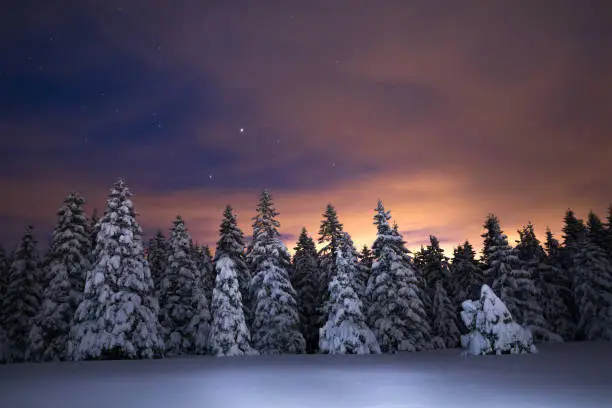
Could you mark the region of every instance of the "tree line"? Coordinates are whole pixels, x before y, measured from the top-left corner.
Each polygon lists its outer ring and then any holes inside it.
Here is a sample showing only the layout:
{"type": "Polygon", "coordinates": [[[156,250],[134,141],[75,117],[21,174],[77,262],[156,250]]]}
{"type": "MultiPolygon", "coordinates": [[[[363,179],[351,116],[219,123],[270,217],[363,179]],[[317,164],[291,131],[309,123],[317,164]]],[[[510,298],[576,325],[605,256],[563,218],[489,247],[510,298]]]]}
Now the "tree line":
{"type": "Polygon", "coordinates": [[[570,209],[565,213],[562,243],[548,229],[542,245],[530,222],[519,230],[517,245],[511,246],[495,214],[485,217],[482,256],[478,259],[471,243],[466,241],[454,248],[452,257],[447,257],[434,235],[428,245],[411,255],[392,216],[379,199],[373,217],[377,237],[372,245],[357,250],[331,203],[326,206],[316,241],[304,227],[299,235],[292,258],[280,237],[278,215],[269,190],[262,191],[252,222],[252,240],[247,244],[231,205],[223,210],[215,252],[193,241],[183,219],[177,215],[168,234],[158,230],[145,249],[130,190],[122,178],[111,187],[103,216],[86,216],[83,196],[73,191],[59,209],[49,248],[41,259],[31,225],[27,227],[18,246],[8,254],[0,247],[0,360],[5,362],[155,358],[164,356],[212,354],[217,356],[298,353],[339,353],[346,354],[389,353],[461,346],[461,336],[471,331],[460,317],[462,302],[482,296],[499,299],[516,322],[529,331],[535,342],[612,339],[612,206],[605,223],[591,211],[585,224],[570,209]]]}

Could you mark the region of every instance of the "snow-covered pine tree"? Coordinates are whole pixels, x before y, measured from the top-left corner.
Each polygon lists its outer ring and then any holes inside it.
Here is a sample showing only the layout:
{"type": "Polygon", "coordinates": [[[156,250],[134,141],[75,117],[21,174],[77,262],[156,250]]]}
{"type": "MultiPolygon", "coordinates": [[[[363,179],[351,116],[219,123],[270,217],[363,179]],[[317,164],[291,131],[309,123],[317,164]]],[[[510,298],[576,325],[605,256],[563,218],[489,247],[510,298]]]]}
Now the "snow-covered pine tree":
{"type": "Polygon", "coordinates": [[[481,288],[484,283],[483,273],[478,262],[475,258],[475,252],[470,242],[466,240],[463,244],[454,249],[453,258],[450,268],[451,270],[451,275],[453,282],[455,299],[454,303],[460,306],[463,301],[478,297],[481,288]]]}
{"type": "Polygon", "coordinates": [[[463,347],[467,349],[464,353],[473,355],[508,354],[534,353],[538,351],[533,343],[531,333],[516,323],[505,305],[495,294],[488,285],[482,285],[481,294],[479,300],[467,300],[462,303],[463,310],[460,315],[464,323],[468,328],[469,333],[463,336],[461,340],[463,347]]]}
{"type": "Polygon", "coordinates": [[[206,297],[210,302],[212,299],[212,294],[215,284],[215,275],[213,262],[212,257],[210,250],[208,246],[200,246],[198,249],[196,263],[198,268],[202,287],[206,297]]]}
{"type": "Polygon", "coordinates": [[[90,267],[91,243],[86,215],[83,208],[85,201],[80,194],[73,192],[65,200],[63,205],[57,213],[57,224],[52,234],[52,238],[48,255],[48,263],[43,271],[48,283],[42,294],[42,305],[35,318],[33,326],[29,334],[29,340],[28,361],[56,361],[69,359],[68,346],[70,331],[74,314],[81,300],[84,289],[85,273],[90,267]]]}
{"type": "Polygon", "coordinates": [[[366,245],[364,245],[361,250],[358,254],[358,278],[362,287],[362,292],[357,294],[363,299],[365,296],[365,289],[367,285],[369,278],[372,266],[374,259],[373,254],[370,248],[366,245]]]}
{"type": "Polygon", "coordinates": [[[150,269],[154,285],[154,292],[159,304],[160,310],[165,306],[160,296],[161,294],[161,286],[164,275],[166,271],[169,254],[168,253],[168,243],[165,236],[161,230],[157,230],[155,236],[149,240],[147,259],[150,269]]]}
{"type": "Polygon", "coordinates": [[[335,263],[334,253],[335,253],[334,243],[340,239],[343,232],[343,224],[339,221],[336,210],[332,204],[327,204],[325,211],[322,215],[323,219],[320,226],[319,232],[318,243],[322,245],[319,255],[320,268],[322,275],[320,279],[320,291],[322,304],[326,301],[328,294],[328,286],[334,273],[335,263]]]}
{"type": "Polygon", "coordinates": [[[492,280],[493,284],[492,288],[506,306],[516,321],[520,324],[527,325],[534,334],[538,336],[538,340],[544,340],[552,337],[552,333],[547,332],[543,318],[542,310],[537,300],[537,290],[529,270],[522,268],[517,249],[513,248],[508,244],[507,237],[500,228],[499,221],[495,215],[490,214],[485,222],[485,226],[488,230],[487,236],[490,237],[487,256],[487,264],[488,268],[485,272],[485,276],[492,280]]]}
{"type": "Polygon", "coordinates": [[[486,253],[482,252],[486,267],[485,273],[485,282],[491,282],[491,288],[506,306],[514,318],[520,323],[522,319],[522,303],[518,296],[519,288],[517,280],[521,280],[521,287],[529,282],[522,282],[528,278],[528,272],[520,268],[520,263],[517,251],[508,244],[507,236],[501,230],[498,218],[493,214],[489,214],[486,219],[484,226],[486,232],[482,235],[485,239],[486,253]]]}
{"type": "Polygon", "coordinates": [[[371,328],[374,333],[383,352],[412,351],[425,349],[429,347],[430,335],[430,329],[419,291],[419,287],[414,268],[407,260],[407,250],[399,233],[394,233],[388,222],[391,217],[379,199],[374,218],[377,229],[377,237],[373,244],[374,260],[371,273],[365,293],[368,298],[369,308],[366,314],[371,328]]]}
{"type": "Polygon", "coordinates": [[[365,314],[369,307],[368,299],[366,295],[366,289],[371,272],[372,266],[374,260],[372,251],[365,244],[357,255],[358,260],[356,282],[357,294],[362,303],[362,310],[365,314]]]}
{"type": "Polygon", "coordinates": [[[96,261],[86,275],[84,296],[76,311],[72,331],[71,354],[75,360],[96,359],[121,359],[150,358],[162,352],[164,347],[158,317],[158,304],[154,296],[154,287],[148,263],[145,259],[142,243],[142,230],[136,219],[136,214],[133,207],[132,195],[123,179],[119,179],[112,187],[107,201],[105,214],[99,221],[100,231],[97,237],[95,253],[96,261]]]}
{"type": "MultiPolygon", "coordinates": [[[[535,234],[533,225],[530,221],[528,224],[518,231],[520,239],[517,242],[516,249],[522,269],[528,272],[528,278],[531,280],[534,287],[534,291],[529,290],[523,291],[518,294],[525,305],[523,308],[523,319],[522,324],[528,328],[531,332],[535,342],[559,342],[563,341],[561,336],[554,332],[553,325],[546,319],[543,307],[543,303],[549,301],[548,296],[557,296],[556,303],[558,302],[558,293],[548,286],[545,275],[550,273],[549,266],[544,262],[546,258],[546,254],[535,234]]],[[[560,303],[555,306],[561,306],[560,303]]]]}
{"type": "Polygon", "coordinates": [[[449,294],[450,280],[450,272],[447,259],[444,254],[444,250],[440,247],[438,238],[430,234],[430,244],[425,248],[421,248],[420,260],[421,268],[423,272],[426,284],[426,289],[431,300],[431,323],[433,346],[439,348],[452,348],[459,346],[460,335],[457,323],[457,315],[456,310],[449,294]]]}
{"type": "MultiPolygon", "coordinates": [[[[6,290],[8,277],[9,268],[9,264],[7,256],[4,247],[0,246],[0,299],[4,298],[6,290]]],[[[3,313],[0,311],[0,323],[1,325],[3,313]]]]}
{"type": "Polygon", "coordinates": [[[88,230],[90,238],[90,249],[91,247],[90,261],[93,263],[95,260],[95,253],[94,253],[96,246],[97,237],[100,230],[98,211],[97,208],[94,208],[90,219],[89,220],[88,230]]]}
{"type": "Polygon", "coordinates": [[[579,315],[577,330],[578,339],[593,340],[612,340],[612,266],[609,259],[603,249],[588,239],[583,239],[576,243],[573,261],[570,271],[574,279],[574,297],[579,315]]]}
{"type": "Polygon", "coordinates": [[[381,351],[375,336],[368,326],[362,310],[362,304],[358,296],[353,289],[350,278],[357,273],[357,261],[353,255],[354,249],[349,235],[344,232],[344,238],[337,245],[335,257],[336,273],[329,285],[329,300],[326,306],[327,320],[320,330],[320,348],[323,353],[334,354],[379,354],[381,351]]]}
{"type": "MultiPolygon", "coordinates": [[[[243,311],[248,328],[252,323],[251,300],[251,273],[245,259],[245,254],[244,235],[242,231],[238,226],[236,216],[233,211],[232,207],[228,205],[224,208],[223,216],[219,231],[220,237],[216,249],[214,263],[223,256],[228,256],[233,262],[233,267],[236,271],[240,290],[243,307],[243,311]]],[[[255,269],[258,261],[259,260],[253,259],[255,269]]]]}
{"type": "Polygon", "coordinates": [[[546,255],[540,267],[540,279],[536,281],[536,285],[540,284],[541,298],[541,303],[545,319],[549,322],[554,332],[558,333],[565,341],[574,339],[575,329],[575,321],[570,308],[573,303],[572,280],[562,265],[559,258],[559,243],[554,237],[549,228],[546,229],[546,240],[544,244],[546,251],[546,255]]]}
{"type": "Polygon", "coordinates": [[[216,277],[211,305],[212,321],[209,341],[210,353],[218,357],[225,356],[252,355],[259,354],[251,346],[250,334],[245,320],[238,279],[238,274],[234,262],[227,253],[217,259],[215,263],[216,277]]]}
{"type": "Polygon", "coordinates": [[[168,244],[168,258],[166,271],[162,283],[162,291],[164,302],[162,325],[164,329],[166,355],[204,354],[208,347],[209,326],[210,320],[209,304],[203,292],[196,264],[192,257],[190,236],[181,217],[177,216],[173,224],[168,244]]]}
{"type": "Polygon", "coordinates": [[[301,332],[305,340],[307,353],[316,353],[319,343],[319,327],[321,319],[319,306],[318,302],[319,298],[319,279],[321,275],[318,264],[318,256],[314,241],[308,234],[307,229],[303,227],[296,245],[293,260],[293,272],[291,278],[291,282],[297,294],[298,308],[300,316],[300,322],[301,332]]]}
{"type": "Polygon", "coordinates": [[[305,349],[305,341],[299,330],[299,317],[295,291],[289,279],[290,257],[277,229],[281,225],[275,218],[278,214],[273,204],[270,191],[264,190],[257,208],[257,214],[253,219],[253,240],[252,263],[254,267],[254,275],[252,281],[252,308],[253,312],[252,337],[254,346],[263,354],[302,353],[305,349]]]}
{"type": "Polygon", "coordinates": [[[41,294],[42,290],[40,283],[42,277],[42,273],[39,268],[39,257],[37,249],[37,242],[33,235],[33,227],[28,226],[25,230],[19,245],[15,250],[13,259],[9,269],[6,292],[3,298],[4,320],[2,324],[6,332],[6,338],[8,345],[6,356],[7,362],[21,362],[25,360],[28,343],[28,336],[40,307],[41,294]]]}

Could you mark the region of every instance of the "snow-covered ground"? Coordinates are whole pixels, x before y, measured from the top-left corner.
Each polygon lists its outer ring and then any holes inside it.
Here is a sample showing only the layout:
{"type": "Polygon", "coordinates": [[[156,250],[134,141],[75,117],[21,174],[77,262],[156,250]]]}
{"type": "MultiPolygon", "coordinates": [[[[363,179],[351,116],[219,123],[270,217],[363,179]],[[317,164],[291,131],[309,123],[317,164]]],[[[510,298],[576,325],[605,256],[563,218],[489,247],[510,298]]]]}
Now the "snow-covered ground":
{"type": "Polygon", "coordinates": [[[612,342],[589,342],[545,345],[540,347],[540,354],[531,355],[461,357],[458,350],[433,351],[395,355],[339,356],[334,355],[225,358],[208,357],[137,361],[0,365],[0,406],[8,408],[124,408],[230,408],[298,408],[305,407],[328,408],[387,408],[458,407],[577,408],[612,407],[612,342]]]}

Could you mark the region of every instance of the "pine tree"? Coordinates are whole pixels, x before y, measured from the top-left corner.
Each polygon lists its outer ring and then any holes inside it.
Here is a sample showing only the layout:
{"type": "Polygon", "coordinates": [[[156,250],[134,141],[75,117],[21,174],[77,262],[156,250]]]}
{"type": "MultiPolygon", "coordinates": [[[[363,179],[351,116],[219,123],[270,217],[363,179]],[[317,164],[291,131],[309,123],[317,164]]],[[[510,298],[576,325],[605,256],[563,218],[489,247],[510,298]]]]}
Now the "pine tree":
{"type": "Polygon", "coordinates": [[[354,250],[350,237],[344,232],[344,238],[338,243],[335,256],[337,269],[336,273],[329,285],[329,300],[326,307],[327,313],[327,321],[321,329],[320,342],[320,348],[324,353],[335,354],[379,354],[381,351],[374,334],[367,325],[362,310],[362,303],[353,289],[350,280],[357,272],[357,261],[353,254],[354,250]]]}
{"type": "Polygon", "coordinates": [[[485,223],[485,228],[489,229],[486,235],[490,237],[487,256],[487,269],[484,274],[493,282],[492,289],[506,306],[516,321],[520,324],[529,325],[531,329],[539,333],[543,330],[540,319],[542,311],[537,302],[537,291],[530,272],[522,268],[517,249],[509,246],[506,236],[500,228],[498,217],[490,213],[485,223]]]}
{"type": "Polygon", "coordinates": [[[598,216],[594,212],[590,211],[588,215],[587,228],[587,238],[593,243],[598,246],[606,252],[608,244],[607,239],[608,239],[606,230],[604,224],[598,216]]]}
{"type": "Polygon", "coordinates": [[[564,240],[563,244],[564,248],[568,248],[581,241],[585,238],[587,233],[587,229],[582,220],[576,218],[574,212],[570,209],[568,209],[564,218],[563,236],[564,240]]]}
{"type": "Polygon", "coordinates": [[[370,326],[374,333],[383,352],[411,351],[424,349],[429,347],[430,329],[422,300],[420,299],[419,287],[415,271],[407,259],[407,251],[404,246],[401,235],[393,231],[388,222],[390,218],[389,212],[385,210],[381,201],[379,200],[374,218],[377,229],[377,237],[373,245],[374,261],[366,290],[369,306],[367,315],[370,326]]]}
{"type": "Polygon", "coordinates": [[[578,333],[578,339],[595,340],[612,340],[612,266],[609,259],[603,250],[587,238],[577,243],[575,255],[570,271],[574,278],[574,298],[579,314],[579,318],[577,327],[578,333]]]}
{"type": "Polygon", "coordinates": [[[481,288],[484,283],[484,276],[478,262],[475,258],[475,252],[472,245],[467,240],[462,244],[455,248],[451,265],[451,275],[454,282],[455,304],[460,305],[465,300],[477,298],[481,288]]]}
{"type": "Polygon", "coordinates": [[[92,249],[90,257],[91,262],[95,261],[95,256],[94,251],[96,247],[96,243],[98,234],[100,230],[100,226],[99,223],[100,219],[98,215],[98,210],[94,207],[91,218],[89,220],[89,225],[88,230],[90,237],[90,248],[92,249]]]}
{"type": "Polygon", "coordinates": [[[296,353],[302,353],[305,349],[305,341],[299,330],[299,317],[295,291],[289,279],[290,256],[278,233],[279,223],[275,218],[278,214],[273,205],[271,194],[264,189],[257,207],[257,214],[253,219],[253,241],[252,264],[254,268],[254,275],[252,280],[253,310],[252,336],[255,347],[263,354],[296,353]]]}
{"type": "MultiPolygon", "coordinates": [[[[564,217],[564,225],[562,229],[563,244],[560,248],[557,258],[559,264],[563,271],[567,271],[568,283],[573,295],[575,288],[576,278],[571,271],[574,269],[576,260],[582,244],[587,238],[587,228],[582,220],[577,219],[573,211],[569,208],[564,217]]],[[[579,308],[575,301],[575,296],[572,295],[571,299],[567,303],[574,322],[577,324],[580,316],[579,308]]]]}
{"type": "Polygon", "coordinates": [[[306,353],[313,353],[317,351],[319,343],[319,323],[321,319],[318,301],[319,299],[319,279],[321,275],[318,264],[318,256],[314,241],[308,234],[306,229],[303,227],[296,245],[293,260],[293,270],[291,282],[296,291],[297,295],[301,332],[306,342],[306,353]]]}
{"type": "Polygon", "coordinates": [[[244,235],[242,231],[238,226],[236,217],[231,206],[227,205],[224,210],[219,232],[220,236],[215,255],[214,262],[224,256],[228,256],[233,262],[233,266],[236,271],[244,310],[243,311],[247,323],[247,327],[250,327],[252,321],[251,308],[251,290],[250,286],[251,278],[250,272],[245,259],[245,254],[244,235]]]}
{"type": "Polygon", "coordinates": [[[110,192],[104,216],[99,220],[100,231],[97,238],[95,253],[96,262],[87,273],[83,298],[76,311],[72,333],[71,354],[75,360],[94,359],[117,359],[150,358],[163,351],[163,345],[158,318],[158,305],[153,293],[154,287],[149,267],[144,257],[141,228],[137,221],[131,198],[132,194],[123,180],[119,179],[114,185],[110,192]]]}
{"type": "MultiPolygon", "coordinates": [[[[481,268],[485,271],[489,268],[490,262],[488,257],[491,252],[491,247],[496,246],[499,233],[499,222],[497,218],[493,214],[489,214],[485,221],[484,227],[485,231],[481,236],[483,239],[483,246],[481,260],[481,268]]],[[[492,284],[492,277],[488,276],[485,276],[485,280],[492,284]]]]}
{"type": "Polygon", "coordinates": [[[191,246],[191,238],[181,217],[178,215],[171,230],[167,266],[162,285],[162,290],[164,301],[163,318],[162,322],[165,335],[165,349],[167,355],[204,354],[207,350],[210,315],[208,301],[205,297],[195,262],[192,257],[191,246]]]}
{"type": "Polygon", "coordinates": [[[210,250],[208,246],[203,246],[199,248],[197,257],[198,261],[196,262],[198,266],[201,282],[202,287],[205,295],[207,299],[211,300],[215,284],[215,274],[212,256],[210,250]]]}
{"type": "Polygon", "coordinates": [[[459,345],[460,335],[457,323],[457,314],[450,297],[448,288],[450,287],[450,272],[447,259],[444,255],[444,250],[440,247],[438,238],[430,234],[430,244],[426,248],[422,248],[420,257],[421,268],[425,277],[426,289],[432,302],[431,307],[433,343],[434,347],[443,348],[447,347],[451,348],[459,345]]]}
{"type": "Polygon", "coordinates": [[[42,292],[42,306],[34,320],[34,324],[29,335],[29,360],[38,361],[50,361],[65,360],[70,358],[67,345],[74,314],[82,298],[86,271],[90,268],[91,248],[91,243],[86,216],[83,208],[85,201],[78,193],[73,192],[66,199],[57,214],[57,223],[52,235],[52,239],[48,255],[49,261],[43,272],[46,277],[45,281],[49,282],[42,292]]]}
{"type": "Polygon", "coordinates": [[[209,342],[211,354],[219,357],[224,356],[253,355],[259,353],[250,346],[251,341],[249,331],[246,324],[238,281],[238,276],[234,261],[226,253],[215,261],[216,277],[211,305],[212,321],[209,342]]]}
{"type": "Polygon", "coordinates": [[[534,290],[525,290],[519,293],[520,298],[524,302],[523,319],[522,323],[531,331],[535,342],[562,342],[561,336],[554,332],[552,324],[546,319],[542,305],[545,301],[545,296],[553,294],[557,297],[558,293],[550,293],[553,288],[549,288],[545,279],[545,275],[551,272],[549,266],[544,262],[546,258],[546,254],[535,234],[533,225],[530,221],[528,224],[518,231],[520,239],[517,242],[516,250],[520,261],[521,269],[529,272],[526,278],[532,281],[529,286],[533,285],[534,290]]]}
{"type": "Polygon", "coordinates": [[[533,353],[537,352],[530,332],[516,323],[508,309],[488,285],[483,285],[479,300],[467,300],[462,303],[463,310],[460,315],[464,323],[470,332],[461,338],[462,346],[466,348],[466,354],[476,355],[533,353]]]}
{"type": "Polygon", "coordinates": [[[25,360],[28,343],[28,336],[40,307],[42,289],[40,284],[42,273],[39,268],[39,257],[36,246],[37,242],[33,236],[33,227],[27,226],[20,243],[16,249],[9,270],[5,295],[3,298],[4,320],[1,325],[5,328],[8,347],[5,359],[9,362],[20,362],[25,360]]]}
{"type": "Polygon", "coordinates": [[[147,259],[150,269],[154,285],[154,292],[157,299],[158,299],[160,310],[165,306],[161,298],[161,286],[164,275],[166,271],[169,254],[168,243],[165,236],[161,230],[158,229],[154,237],[150,239],[148,249],[147,259]]]}
{"type": "Polygon", "coordinates": [[[539,279],[536,283],[540,285],[541,297],[541,303],[545,319],[549,322],[554,332],[558,333],[564,340],[573,340],[575,333],[575,323],[570,309],[573,302],[572,281],[568,275],[568,271],[564,269],[560,261],[560,247],[559,243],[553,236],[552,232],[547,228],[544,246],[546,250],[546,256],[543,262],[540,266],[539,279]]]}
{"type": "MultiPolygon", "coordinates": [[[[0,299],[3,299],[5,295],[8,281],[9,265],[9,261],[4,248],[0,245],[0,299]]],[[[3,314],[4,313],[0,312],[0,326],[3,319],[3,314]]]]}
{"type": "Polygon", "coordinates": [[[608,208],[608,214],[606,220],[607,245],[606,250],[611,260],[612,258],[612,204],[610,204],[608,208]]]}
{"type": "Polygon", "coordinates": [[[544,246],[546,253],[548,257],[553,257],[558,256],[560,247],[560,245],[557,239],[555,239],[550,229],[550,228],[547,227],[546,232],[546,242],[545,240],[544,246]]]}
{"type": "Polygon", "coordinates": [[[319,253],[320,267],[322,275],[320,281],[321,302],[325,302],[328,295],[328,286],[334,273],[335,265],[335,259],[333,255],[335,252],[334,243],[340,239],[343,232],[343,224],[339,222],[335,208],[330,204],[328,204],[323,214],[323,219],[319,231],[318,243],[323,245],[319,253]]]}

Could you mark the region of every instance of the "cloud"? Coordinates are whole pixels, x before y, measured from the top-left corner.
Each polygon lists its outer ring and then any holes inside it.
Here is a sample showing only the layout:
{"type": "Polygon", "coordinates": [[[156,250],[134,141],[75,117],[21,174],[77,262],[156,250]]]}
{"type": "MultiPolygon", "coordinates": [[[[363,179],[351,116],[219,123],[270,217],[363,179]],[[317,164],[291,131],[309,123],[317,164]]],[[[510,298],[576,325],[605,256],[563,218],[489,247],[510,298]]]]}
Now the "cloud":
{"type": "MultiPolygon", "coordinates": [[[[11,27],[13,35],[19,26],[37,27],[37,35],[59,33],[58,42],[76,52],[44,67],[44,81],[68,90],[71,98],[35,124],[14,121],[4,125],[7,132],[25,137],[9,141],[16,157],[2,168],[2,179],[16,178],[15,192],[38,196],[52,190],[54,198],[24,206],[44,215],[71,183],[104,192],[116,176],[125,175],[137,194],[136,201],[146,227],[165,226],[180,212],[199,241],[214,244],[222,207],[230,201],[238,210],[246,234],[259,190],[271,186],[277,198],[284,233],[297,234],[302,225],[316,233],[325,203],[336,203],[342,221],[359,245],[373,241],[372,210],[380,196],[404,230],[423,230],[422,236],[409,237],[413,246],[431,233],[442,236],[447,249],[469,237],[477,246],[485,214],[495,212],[509,233],[531,218],[542,233],[547,223],[557,232],[565,208],[603,210],[609,200],[612,147],[609,118],[612,114],[612,49],[607,7],[582,7],[572,1],[495,3],[478,1],[409,2],[389,1],[385,7],[363,0],[344,5],[324,1],[300,2],[273,2],[275,7],[264,7],[252,2],[189,2],[168,6],[162,2],[137,0],[130,2],[88,2],[71,5],[66,12],[39,9],[23,12],[11,27]],[[99,99],[98,88],[105,88],[113,102],[99,99]],[[90,107],[86,112],[72,102],[85,99],[90,107]],[[86,26],[82,38],[70,34],[86,26]],[[81,99],[83,89],[97,95],[81,99]],[[44,146],[53,146],[53,155],[44,146]]],[[[3,209],[22,218],[26,210],[3,209]]],[[[27,44],[32,32],[18,42],[27,44]]],[[[52,50],[38,55],[57,56],[52,50]]]]}

